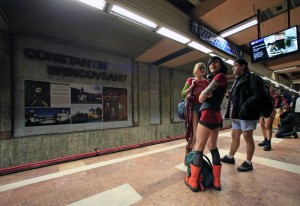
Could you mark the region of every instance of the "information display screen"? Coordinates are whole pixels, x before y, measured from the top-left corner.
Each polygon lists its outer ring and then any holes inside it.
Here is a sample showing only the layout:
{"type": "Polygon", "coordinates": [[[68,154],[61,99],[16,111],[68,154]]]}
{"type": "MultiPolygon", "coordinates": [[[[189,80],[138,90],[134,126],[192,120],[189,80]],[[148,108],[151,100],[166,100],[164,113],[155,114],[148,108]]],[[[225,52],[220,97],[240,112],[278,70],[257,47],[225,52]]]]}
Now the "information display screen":
{"type": "Polygon", "coordinates": [[[298,39],[298,28],[299,27],[295,26],[285,30],[277,32],[277,33],[258,39],[249,43],[251,51],[251,54],[252,62],[257,62],[277,57],[279,57],[293,53],[297,52],[299,50],[298,39]]]}

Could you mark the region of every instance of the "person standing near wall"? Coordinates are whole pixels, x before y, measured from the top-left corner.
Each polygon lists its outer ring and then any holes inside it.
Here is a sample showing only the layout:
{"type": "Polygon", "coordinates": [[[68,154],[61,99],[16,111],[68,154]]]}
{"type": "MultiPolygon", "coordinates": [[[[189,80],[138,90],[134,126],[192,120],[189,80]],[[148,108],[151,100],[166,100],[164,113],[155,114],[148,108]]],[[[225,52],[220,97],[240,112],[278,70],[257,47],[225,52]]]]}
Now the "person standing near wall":
{"type": "Polygon", "coordinates": [[[186,124],[191,124],[192,126],[192,130],[186,129],[186,136],[188,140],[187,151],[187,153],[192,150],[196,139],[196,132],[199,116],[200,118],[200,108],[201,104],[199,101],[199,96],[204,89],[208,86],[209,82],[204,77],[206,73],[206,68],[204,63],[200,62],[195,64],[193,72],[193,77],[188,78],[181,93],[183,97],[187,99],[192,105],[191,110],[192,118],[189,118],[189,115],[186,115],[186,124]],[[191,119],[191,122],[187,122],[190,121],[191,119]]]}
{"type": "MultiPolygon", "coordinates": [[[[261,116],[259,120],[262,131],[264,138],[264,139],[260,144],[259,142],[258,146],[263,146],[263,150],[266,151],[270,151],[271,149],[272,130],[273,121],[275,117],[276,113],[275,106],[270,117],[264,118],[266,117],[261,116]]],[[[274,89],[269,87],[271,86],[270,85],[266,85],[267,89],[270,93],[270,95],[273,99],[274,103],[274,105],[277,105],[278,99],[278,97],[274,89]]]]}
{"type": "MultiPolygon", "coordinates": [[[[264,84],[262,78],[250,72],[250,70],[248,66],[248,62],[244,59],[238,59],[234,61],[233,69],[233,73],[236,77],[229,94],[229,100],[225,117],[230,118],[232,127],[232,140],[229,154],[221,158],[221,162],[232,164],[235,164],[234,156],[238,149],[240,144],[240,138],[242,133],[246,143],[246,154],[247,152],[246,160],[236,169],[241,172],[245,172],[253,170],[253,166],[251,161],[255,150],[255,146],[253,136],[253,132],[256,128],[258,120],[262,113],[269,109],[270,105],[263,105],[266,103],[265,98],[267,96],[264,84]]],[[[273,103],[270,100],[271,108],[273,103]]],[[[272,111],[267,111],[270,113],[272,111]]]]}
{"type": "Polygon", "coordinates": [[[226,79],[227,68],[223,60],[219,57],[215,56],[210,59],[208,63],[209,71],[212,75],[212,80],[208,87],[200,94],[199,98],[199,102],[203,103],[201,107],[201,116],[197,127],[196,140],[194,148],[195,152],[195,156],[190,165],[191,174],[186,177],[184,181],[187,186],[194,192],[199,191],[199,176],[201,172],[201,168],[203,164],[203,152],[205,148],[206,143],[208,142],[208,147],[211,153],[213,162],[213,177],[214,175],[213,185],[216,190],[221,190],[221,184],[220,180],[221,170],[220,155],[217,146],[218,133],[222,125],[221,105],[227,89],[227,77],[226,79]]]}

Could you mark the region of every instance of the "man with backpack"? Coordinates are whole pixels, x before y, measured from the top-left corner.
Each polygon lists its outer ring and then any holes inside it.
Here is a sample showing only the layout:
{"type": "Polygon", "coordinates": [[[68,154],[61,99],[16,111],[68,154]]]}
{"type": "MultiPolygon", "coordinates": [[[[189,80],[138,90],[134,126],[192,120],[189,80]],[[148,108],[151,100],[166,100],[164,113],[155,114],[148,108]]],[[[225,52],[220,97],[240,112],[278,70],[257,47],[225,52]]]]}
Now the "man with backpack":
{"type": "Polygon", "coordinates": [[[232,127],[232,140],[229,154],[221,158],[221,162],[232,164],[235,164],[234,156],[239,147],[241,134],[243,134],[246,144],[246,160],[236,169],[241,172],[245,172],[253,170],[253,166],[251,161],[255,150],[255,146],[253,136],[253,132],[256,128],[258,119],[262,115],[266,117],[270,116],[273,110],[273,104],[269,94],[265,88],[262,78],[250,72],[247,61],[244,59],[238,59],[234,62],[233,69],[233,74],[237,75],[229,94],[229,98],[227,110],[225,118],[230,118],[232,127]]]}

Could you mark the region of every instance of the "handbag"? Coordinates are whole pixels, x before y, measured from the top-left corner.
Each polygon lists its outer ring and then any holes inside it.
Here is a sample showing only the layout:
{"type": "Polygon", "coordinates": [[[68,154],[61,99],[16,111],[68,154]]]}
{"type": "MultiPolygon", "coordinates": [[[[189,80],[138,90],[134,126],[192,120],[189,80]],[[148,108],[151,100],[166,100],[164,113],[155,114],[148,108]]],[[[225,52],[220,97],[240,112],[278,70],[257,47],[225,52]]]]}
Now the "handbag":
{"type": "Polygon", "coordinates": [[[178,103],[176,112],[178,117],[183,120],[185,120],[186,117],[186,113],[187,103],[184,99],[178,103]]]}
{"type": "Polygon", "coordinates": [[[176,112],[178,117],[183,120],[186,120],[187,112],[187,101],[192,101],[194,97],[193,95],[194,87],[191,92],[192,95],[188,98],[186,99],[188,100],[184,99],[182,100],[178,103],[176,112]]]}

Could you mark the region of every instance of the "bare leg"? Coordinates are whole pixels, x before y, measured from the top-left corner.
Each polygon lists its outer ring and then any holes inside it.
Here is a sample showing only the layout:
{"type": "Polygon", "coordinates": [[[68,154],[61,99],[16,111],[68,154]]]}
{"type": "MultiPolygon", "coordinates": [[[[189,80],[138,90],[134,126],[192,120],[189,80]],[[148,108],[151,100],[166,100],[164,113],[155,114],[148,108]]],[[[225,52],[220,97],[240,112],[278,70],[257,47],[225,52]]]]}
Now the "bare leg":
{"type": "Polygon", "coordinates": [[[198,124],[197,129],[196,136],[196,140],[194,148],[197,151],[204,151],[205,146],[207,141],[210,136],[212,130],[200,124],[198,124]]]}
{"type": "Polygon", "coordinates": [[[212,150],[217,148],[217,141],[220,128],[217,128],[213,130],[212,131],[208,140],[208,146],[209,150],[212,150]]]}
{"type": "Polygon", "coordinates": [[[229,154],[233,156],[234,156],[240,145],[240,137],[242,132],[241,130],[233,129],[232,132],[232,140],[229,154]]]}
{"type": "Polygon", "coordinates": [[[267,120],[262,117],[260,117],[259,121],[262,131],[264,138],[267,138],[266,130],[265,121],[265,120],[267,120]]]}
{"type": "Polygon", "coordinates": [[[266,137],[265,135],[265,137],[269,140],[271,140],[272,136],[272,126],[274,117],[272,116],[270,117],[265,119],[266,137]]]}
{"type": "Polygon", "coordinates": [[[250,131],[244,131],[242,132],[246,143],[246,151],[247,155],[246,159],[251,162],[253,155],[254,155],[255,147],[253,136],[253,130],[248,130],[250,131]]]}
{"type": "Polygon", "coordinates": [[[198,121],[198,116],[196,112],[194,110],[193,112],[192,116],[193,115],[192,119],[193,129],[193,137],[192,141],[190,145],[190,148],[194,149],[192,148],[194,147],[196,140],[196,136],[198,121]]]}

